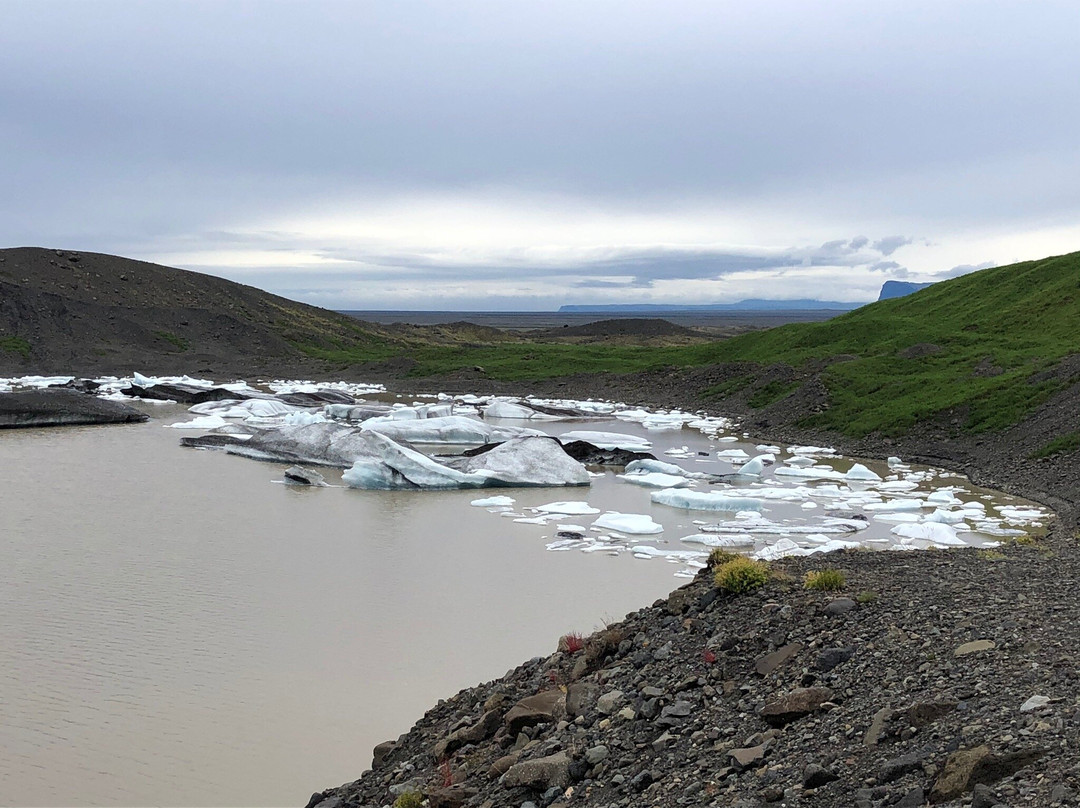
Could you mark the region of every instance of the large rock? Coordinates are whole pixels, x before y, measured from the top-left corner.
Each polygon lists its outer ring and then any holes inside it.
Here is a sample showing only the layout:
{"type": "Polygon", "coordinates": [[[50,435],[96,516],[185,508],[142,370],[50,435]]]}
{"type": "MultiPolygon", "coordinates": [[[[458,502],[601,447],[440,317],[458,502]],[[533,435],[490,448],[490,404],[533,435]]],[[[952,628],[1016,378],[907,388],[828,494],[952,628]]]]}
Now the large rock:
{"type": "Polygon", "coordinates": [[[547,691],[519,700],[505,715],[503,720],[511,734],[515,735],[526,727],[533,726],[540,723],[550,723],[565,714],[565,694],[559,689],[547,691]]]}
{"type": "Polygon", "coordinates": [[[760,659],[756,662],[755,667],[756,672],[762,676],[767,676],[798,654],[803,648],[802,643],[793,643],[784,646],[760,659]]]}
{"type": "Polygon", "coordinates": [[[947,760],[931,791],[930,800],[935,803],[956,799],[978,784],[989,784],[1011,775],[1047,755],[1046,749],[1031,749],[999,754],[994,753],[984,745],[973,749],[954,752],[947,760]]]}
{"type": "Polygon", "coordinates": [[[499,712],[492,710],[484,713],[475,724],[458,729],[434,745],[432,753],[437,760],[441,760],[461,747],[466,745],[479,743],[495,734],[501,724],[501,717],[499,712]]]}
{"type": "Polygon", "coordinates": [[[569,772],[571,761],[566,752],[559,752],[549,756],[518,763],[510,767],[501,780],[502,785],[508,788],[526,787],[541,792],[553,787],[564,788],[571,782],[569,772]]]}
{"type": "Polygon", "coordinates": [[[0,393],[0,428],[14,428],[140,422],[148,420],[147,415],[125,404],[96,397],[67,389],[42,389],[22,392],[0,393]]]}
{"type": "Polygon", "coordinates": [[[120,392],[128,396],[149,399],[167,401],[171,400],[187,404],[197,404],[214,401],[231,400],[245,400],[251,396],[239,392],[222,388],[210,388],[181,384],[159,384],[144,386],[133,384],[120,392]]]}
{"type": "Polygon", "coordinates": [[[770,725],[780,727],[814,712],[831,699],[832,695],[831,689],[824,687],[797,688],[768,703],[762,708],[761,716],[770,725]]]}

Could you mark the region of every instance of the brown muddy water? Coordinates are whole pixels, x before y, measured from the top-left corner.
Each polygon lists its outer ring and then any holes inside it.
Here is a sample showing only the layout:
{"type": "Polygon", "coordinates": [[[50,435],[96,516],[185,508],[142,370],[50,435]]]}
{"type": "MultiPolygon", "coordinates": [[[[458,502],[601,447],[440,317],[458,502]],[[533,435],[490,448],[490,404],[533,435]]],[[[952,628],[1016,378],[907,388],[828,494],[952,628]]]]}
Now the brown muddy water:
{"type": "MultiPolygon", "coordinates": [[[[501,674],[525,659],[552,652],[561,633],[586,632],[665,595],[681,583],[671,563],[603,553],[547,552],[555,526],[523,525],[468,503],[495,492],[515,496],[517,510],[557,500],[585,500],[602,509],[652,514],[670,541],[697,532],[692,520],[715,521],[715,515],[650,505],[649,490],[621,483],[609,472],[591,488],[501,491],[387,492],[297,488],[278,484],[283,466],[178,447],[181,431],[161,427],[190,416],[180,407],[147,407],[154,420],[140,425],[0,432],[0,805],[303,805],[313,791],[354,779],[369,765],[373,745],[403,733],[436,700],[501,674]]],[[[667,446],[724,448],[686,429],[652,436],[658,458],[667,446]]],[[[614,423],[541,426],[555,433],[572,428],[644,433],[637,425],[614,423]]],[[[780,505],[769,504],[770,518],[784,516],[780,505]]]]}

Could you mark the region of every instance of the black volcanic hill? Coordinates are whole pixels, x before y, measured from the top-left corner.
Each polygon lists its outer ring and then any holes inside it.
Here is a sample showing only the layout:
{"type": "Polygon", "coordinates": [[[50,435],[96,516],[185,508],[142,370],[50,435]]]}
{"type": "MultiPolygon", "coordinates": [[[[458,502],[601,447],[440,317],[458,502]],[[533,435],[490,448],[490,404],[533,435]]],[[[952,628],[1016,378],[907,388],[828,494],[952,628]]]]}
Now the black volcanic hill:
{"type": "Polygon", "coordinates": [[[374,355],[402,350],[392,330],[297,302],[221,278],[103,254],[35,248],[0,249],[0,374],[91,372],[191,372],[203,370],[231,373],[314,369],[322,366],[309,357],[315,348],[365,347],[374,355]]]}

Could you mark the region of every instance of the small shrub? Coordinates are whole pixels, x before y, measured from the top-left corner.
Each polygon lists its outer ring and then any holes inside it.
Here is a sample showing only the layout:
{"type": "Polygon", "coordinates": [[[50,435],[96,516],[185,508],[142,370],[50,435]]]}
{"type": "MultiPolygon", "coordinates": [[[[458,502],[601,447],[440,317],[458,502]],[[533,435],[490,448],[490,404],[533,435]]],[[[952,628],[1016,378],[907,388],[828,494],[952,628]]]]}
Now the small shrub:
{"type": "Polygon", "coordinates": [[[400,794],[394,802],[392,808],[421,808],[423,803],[423,795],[418,791],[408,791],[400,794]]]}
{"type": "Polygon", "coordinates": [[[709,568],[716,568],[723,564],[741,557],[740,554],[729,551],[722,548],[714,548],[709,554],[707,562],[709,568]]]}
{"type": "Polygon", "coordinates": [[[864,605],[873,603],[877,601],[879,596],[877,592],[872,590],[863,590],[856,595],[856,602],[864,605]]]}
{"type": "Polygon", "coordinates": [[[716,569],[714,578],[717,587],[722,590],[734,594],[738,594],[751,591],[764,586],[769,580],[769,567],[767,563],[754,560],[741,556],[723,563],[716,569]]]}
{"type": "Polygon", "coordinates": [[[807,572],[804,581],[804,588],[808,590],[817,591],[837,591],[843,589],[846,583],[846,579],[842,572],[832,569],[826,569],[824,570],[807,572]]]}
{"type": "Polygon", "coordinates": [[[584,640],[579,633],[573,632],[562,636],[559,641],[558,646],[558,650],[564,653],[574,654],[582,650],[585,645],[584,640]]]}

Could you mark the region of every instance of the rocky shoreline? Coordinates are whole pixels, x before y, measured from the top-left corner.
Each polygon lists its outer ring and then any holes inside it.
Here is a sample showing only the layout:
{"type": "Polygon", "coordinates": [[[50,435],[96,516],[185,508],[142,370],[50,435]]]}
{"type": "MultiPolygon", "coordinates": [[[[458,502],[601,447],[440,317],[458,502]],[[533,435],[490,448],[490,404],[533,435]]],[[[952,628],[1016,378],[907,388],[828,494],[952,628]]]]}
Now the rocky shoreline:
{"type": "MultiPolygon", "coordinates": [[[[551,638],[555,651],[434,706],[408,733],[375,749],[373,767],[357,781],[313,795],[309,807],[421,805],[541,808],[545,806],[858,806],[972,805],[976,808],[1073,805],[1080,794],[1080,669],[1075,656],[1080,636],[1080,606],[1072,596],[1080,576],[1080,554],[1075,550],[1076,494],[1069,457],[1040,462],[1029,460],[1020,434],[967,438],[935,425],[901,440],[849,440],[793,428],[790,413],[746,410],[737,400],[725,403],[755,435],[776,440],[827,441],[846,454],[873,458],[893,454],[966,472],[976,482],[1040,501],[1058,512],[1046,536],[1035,545],[1009,544],[999,551],[849,552],[775,562],[766,587],[736,596],[718,590],[708,569],[672,595],[587,638],[551,638]],[[807,570],[839,569],[847,580],[843,590],[829,594],[803,589],[807,570]]],[[[699,409],[702,379],[607,376],[605,386],[588,391],[573,379],[529,385],[490,385],[462,379],[474,391],[574,397],[609,397],[642,404],[699,409]]],[[[396,383],[398,391],[427,391],[428,383],[396,383]]],[[[454,384],[440,379],[439,389],[454,393],[454,384]]]]}

